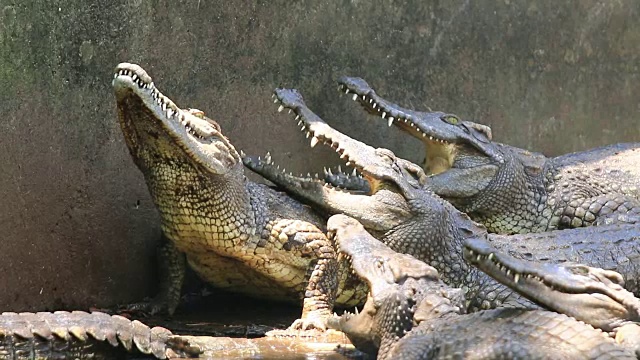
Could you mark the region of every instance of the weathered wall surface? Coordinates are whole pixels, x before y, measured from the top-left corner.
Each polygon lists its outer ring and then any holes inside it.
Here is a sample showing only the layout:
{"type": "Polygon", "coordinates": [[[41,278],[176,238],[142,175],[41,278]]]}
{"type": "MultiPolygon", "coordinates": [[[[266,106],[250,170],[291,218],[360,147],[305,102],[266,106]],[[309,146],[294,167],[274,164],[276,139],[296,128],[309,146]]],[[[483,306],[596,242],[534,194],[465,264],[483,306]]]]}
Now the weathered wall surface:
{"type": "Polygon", "coordinates": [[[384,145],[413,160],[421,160],[420,146],[378,120],[367,119],[357,106],[337,94],[334,82],[340,75],[363,76],[383,95],[409,107],[441,109],[491,125],[497,140],[553,155],[607,143],[640,140],[640,21],[640,2],[632,0],[608,1],[583,0],[425,1],[272,1],[234,2],[209,0],[165,1],[0,0],[0,197],[0,310],[26,310],[101,306],[138,299],[152,292],[154,242],[159,234],[157,217],[141,175],[130,159],[118,127],[110,85],[114,66],[123,61],[140,63],[150,74],[158,87],[180,105],[200,108],[218,120],[234,143],[248,153],[272,152],[277,160],[298,171],[319,170],[326,161],[336,163],[335,156],[323,148],[312,151],[287,116],[277,114],[269,97],[276,85],[300,88],[312,108],[341,130],[378,146],[384,145]]]}

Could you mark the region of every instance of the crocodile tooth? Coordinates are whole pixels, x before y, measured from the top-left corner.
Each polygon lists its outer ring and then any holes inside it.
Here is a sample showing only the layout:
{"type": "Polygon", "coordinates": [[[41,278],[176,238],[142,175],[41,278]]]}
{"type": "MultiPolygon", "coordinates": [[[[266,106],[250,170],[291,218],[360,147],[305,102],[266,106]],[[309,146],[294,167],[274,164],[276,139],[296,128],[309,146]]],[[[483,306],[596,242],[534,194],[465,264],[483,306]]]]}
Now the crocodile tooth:
{"type": "Polygon", "coordinates": [[[288,112],[290,115],[292,112],[292,111],[290,108],[288,112]]]}
{"type": "Polygon", "coordinates": [[[393,123],[394,119],[394,117],[389,117],[388,120],[388,126],[391,127],[393,123]]]}
{"type": "Polygon", "coordinates": [[[303,126],[303,124],[302,120],[298,120],[298,126],[303,126]]]}
{"type": "Polygon", "coordinates": [[[364,95],[362,95],[362,100],[365,101],[366,100],[366,96],[364,95]]]}
{"type": "Polygon", "coordinates": [[[355,94],[354,92],[352,99],[354,101],[356,101],[358,98],[358,94],[355,94]]]}
{"type": "Polygon", "coordinates": [[[468,250],[468,251],[471,257],[472,256],[474,255],[474,251],[472,250],[468,250]]]}
{"type": "Polygon", "coordinates": [[[305,130],[305,127],[303,126],[301,126],[300,130],[301,132],[305,130]]]}
{"type": "Polygon", "coordinates": [[[241,148],[240,153],[241,157],[245,157],[245,154],[243,150],[241,148]]]}
{"type": "Polygon", "coordinates": [[[270,152],[267,152],[265,156],[265,160],[267,164],[271,164],[272,160],[272,158],[270,152]]]}
{"type": "Polygon", "coordinates": [[[489,261],[490,260],[493,260],[494,257],[494,253],[490,253],[488,256],[489,261]]]}
{"type": "Polygon", "coordinates": [[[516,282],[517,284],[520,278],[520,275],[516,273],[514,277],[515,284],[516,282]]]}
{"type": "Polygon", "coordinates": [[[308,131],[307,130],[306,137],[307,138],[309,138],[311,135],[312,134],[308,131]]]}
{"type": "Polygon", "coordinates": [[[351,175],[355,177],[357,174],[356,169],[354,168],[351,175]]]}
{"type": "Polygon", "coordinates": [[[383,111],[381,117],[384,119],[386,116],[386,112],[383,111]]]}
{"type": "Polygon", "coordinates": [[[166,110],[166,114],[168,118],[171,118],[173,115],[173,110],[169,108],[169,109],[166,110]]]}
{"type": "Polygon", "coordinates": [[[279,100],[276,98],[274,98],[273,102],[276,103],[278,103],[279,100]]]}
{"type": "Polygon", "coordinates": [[[349,89],[347,88],[344,90],[346,95],[347,94],[349,93],[349,89]]]}
{"type": "Polygon", "coordinates": [[[138,78],[138,77],[135,73],[132,77],[132,80],[135,82],[138,78]]]}
{"type": "Polygon", "coordinates": [[[317,137],[313,136],[310,142],[310,144],[311,148],[315,147],[318,143],[319,141],[317,137]]]}
{"type": "Polygon", "coordinates": [[[282,112],[284,110],[284,106],[282,105],[281,104],[278,108],[278,112],[282,112]]]}
{"type": "Polygon", "coordinates": [[[342,173],[342,170],[340,164],[338,167],[338,172],[341,173],[342,173]]]}
{"type": "Polygon", "coordinates": [[[296,114],[295,120],[299,120],[300,119],[300,115],[296,114]]]}
{"type": "Polygon", "coordinates": [[[331,168],[328,169],[328,173],[330,176],[334,176],[333,175],[331,168]]]}
{"type": "Polygon", "coordinates": [[[477,255],[479,256],[476,256],[476,261],[479,261],[477,262],[481,261],[481,255],[477,255]]]}
{"type": "Polygon", "coordinates": [[[347,161],[346,164],[347,166],[351,166],[353,164],[349,161],[347,161]]]}
{"type": "Polygon", "coordinates": [[[373,104],[373,108],[376,109],[377,105],[378,104],[374,102],[373,104]]]}

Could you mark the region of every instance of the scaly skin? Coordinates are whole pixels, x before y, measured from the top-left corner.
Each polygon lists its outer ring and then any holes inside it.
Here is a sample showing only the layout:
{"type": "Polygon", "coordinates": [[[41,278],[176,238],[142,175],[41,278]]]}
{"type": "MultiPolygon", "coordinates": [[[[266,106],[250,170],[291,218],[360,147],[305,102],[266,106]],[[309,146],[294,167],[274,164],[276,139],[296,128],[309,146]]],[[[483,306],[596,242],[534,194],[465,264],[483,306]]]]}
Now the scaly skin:
{"type": "Polygon", "coordinates": [[[161,359],[180,357],[199,357],[200,349],[189,346],[187,342],[175,337],[169,330],[159,327],[150,328],[138,321],[132,321],[117,315],[112,316],[97,312],[90,313],[75,311],[74,312],[4,313],[0,314],[0,359],[14,360],[21,359],[35,360],[68,359],[113,359],[126,352],[148,355],[161,359]]]}
{"type": "Polygon", "coordinates": [[[640,300],[630,292],[623,288],[624,282],[621,275],[613,271],[572,263],[558,264],[539,263],[516,258],[498,250],[483,238],[466,239],[464,246],[464,256],[467,261],[503,284],[517,291],[527,298],[544,307],[569,316],[614,335],[618,343],[640,355],[640,300]]]}
{"type": "Polygon", "coordinates": [[[424,112],[406,109],[380,97],[363,79],[344,77],[339,80],[340,91],[348,94],[370,113],[385,119],[423,142],[426,150],[424,169],[430,175],[429,188],[493,232],[506,234],[536,232],[588,226],[610,217],[621,221],[616,215],[632,213],[632,221],[637,222],[640,211],[640,150],[640,143],[615,144],[553,158],[491,141],[491,129],[483,125],[461,120],[455,115],[432,111],[424,112]]]}
{"type": "MultiPolygon", "coordinates": [[[[127,144],[134,161],[143,174],[153,200],[160,214],[163,234],[168,240],[162,252],[168,280],[154,303],[132,307],[154,311],[166,310],[171,314],[178,302],[184,271],[185,260],[201,278],[216,287],[253,296],[303,303],[302,317],[291,326],[297,329],[324,328],[324,322],[331,313],[338,289],[345,289],[345,277],[341,275],[342,283],[338,285],[338,268],[333,247],[323,232],[323,218],[293,199],[266,186],[250,182],[245,178],[241,158],[215,121],[206,118],[200,110],[182,110],[158,91],[145,71],[137,65],[124,63],[117,66],[113,82],[120,124],[127,144]]],[[[349,305],[362,301],[364,294],[351,283],[338,299],[339,303],[349,305]]]]}
{"type": "Polygon", "coordinates": [[[284,107],[292,109],[304,130],[309,132],[312,144],[327,144],[337,151],[346,162],[356,168],[369,183],[371,192],[354,194],[327,185],[320,179],[295,177],[276,170],[273,162],[259,161],[254,158],[244,158],[245,165],[312,206],[331,214],[344,214],[355,218],[363,224],[367,230],[396,252],[409,254],[435,267],[446,284],[464,289],[468,302],[465,307],[470,311],[506,306],[529,307],[533,304],[467,263],[463,258],[462,247],[466,238],[488,238],[494,246],[521,258],[551,263],[577,262],[621,272],[626,281],[625,287],[636,295],[640,293],[640,287],[636,279],[640,278],[640,230],[635,225],[623,224],[538,233],[513,235],[489,235],[485,229],[472,221],[465,215],[424,187],[429,180],[419,166],[398,158],[390,150],[373,148],[333,129],[304,105],[303,99],[297,91],[280,89],[275,94],[284,107]]]}
{"type": "Polygon", "coordinates": [[[632,352],[618,345],[605,333],[563,314],[539,310],[506,309],[490,310],[472,314],[463,314],[461,310],[463,302],[459,289],[450,288],[441,281],[436,270],[411,256],[397,253],[374,238],[354,219],[341,215],[335,215],[328,220],[328,231],[335,238],[340,257],[347,258],[357,275],[370,285],[370,293],[362,311],[357,314],[346,314],[329,322],[330,326],[345,332],[355,346],[372,354],[377,354],[377,359],[449,359],[454,358],[483,359],[636,359],[632,352]]]}
{"type": "Polygon", "coordinates": [[[132,321],[117,315],[112,316],[97,312],[89,313],[77,311],[71,312],[60,311],[53,313],[44,312],[34,313],[0,313],[0,359],[7,360],[101,359],[105,360],[154,357],[159,359],[176,358],[236,359],[249,357],[271,358],[280,357],[285,353],[307,354],[305,353],[337,355],[334,347],[339,344],[344,355],[358,354],[340,332],[313,333],[311,337],[264,337],[255,339],[223,337],[175,335],[165,328],[159,327],[150,328],[137,320],[132,321]]]}

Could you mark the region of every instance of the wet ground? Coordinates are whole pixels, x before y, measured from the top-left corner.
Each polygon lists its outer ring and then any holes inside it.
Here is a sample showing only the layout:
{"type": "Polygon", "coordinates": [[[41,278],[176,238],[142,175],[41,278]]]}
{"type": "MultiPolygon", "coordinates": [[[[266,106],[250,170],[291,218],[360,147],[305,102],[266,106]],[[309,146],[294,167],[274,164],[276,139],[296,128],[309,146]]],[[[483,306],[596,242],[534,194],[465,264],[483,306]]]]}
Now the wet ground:
{"type": "Polygon", "coordinates": [[[173,316],[138,318],[149,326],[161,326],[171,330],[174,334],[194,336],[189,338],[190,344],[197,346],[204,351],[204,357],[222,359],[324,359],[328,360],[349,359],[367,359],[364,355],[353,348],[348,339],[341,333],[336,331],[305,333],[312,336],[285,337],[265,337],[266,332],[276,329],[286,329],[300,314],[300,306],[244,297],[232,294],[218,292],[202,296],[191,296],[184,300],[173,316]]]}

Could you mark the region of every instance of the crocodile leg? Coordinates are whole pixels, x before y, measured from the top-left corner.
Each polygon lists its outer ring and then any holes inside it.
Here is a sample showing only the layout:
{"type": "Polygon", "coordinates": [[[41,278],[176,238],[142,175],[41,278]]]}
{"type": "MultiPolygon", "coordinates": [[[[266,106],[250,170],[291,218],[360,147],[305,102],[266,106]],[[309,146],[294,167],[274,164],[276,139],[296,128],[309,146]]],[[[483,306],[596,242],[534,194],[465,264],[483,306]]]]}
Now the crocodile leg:
{"type": "Polygon", "coordinates": [[[172,316],[179,303],[186,270],[186,262],[184,254],[180,252],[170,240],[163,234],[160,244],[157,249],[158,267],[158,276],[160,281],[158,294],[149,301],[131,304],[124,307],[123,310],[128,311],[139,312],[151,315],[162,313],[167,313],[172,316]]]}
{"type": "MultiPolygon", "coordinates": [[[[295,321],[288,330],[326,329],[326,321],[331,316],[336,297],[338,287],[337,280],[337,268],[336,255],[333,246],[324,233],[312,224],[295,220],[280,220],[271,229],[272,237],[277,238],[282,244],[283,249],[288,250],[298,248],[303,257],[313,258],[312,264],[309,268],[308,280],[304,291],[303,308],[301,318],[295,321]]],[[[288,274],[278,267],[276,275],[282,277],[288,274]]]]}

